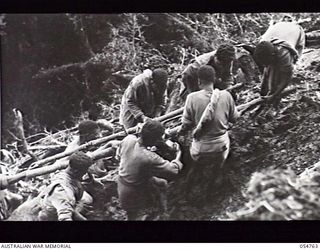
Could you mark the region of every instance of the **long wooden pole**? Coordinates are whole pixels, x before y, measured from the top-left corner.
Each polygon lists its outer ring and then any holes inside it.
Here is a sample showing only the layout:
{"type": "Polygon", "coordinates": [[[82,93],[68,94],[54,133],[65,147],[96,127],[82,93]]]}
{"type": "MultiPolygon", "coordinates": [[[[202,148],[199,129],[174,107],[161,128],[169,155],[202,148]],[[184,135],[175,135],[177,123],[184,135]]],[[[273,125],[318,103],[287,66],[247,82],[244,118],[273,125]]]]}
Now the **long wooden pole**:
{"type": "MultiPolygon", "coordinates": [[[[60,153],[46,158],[33,163],[33,168],[39,167],[43,165],[52,161],[66,157],[74,153],[74,152],[83,150],[88,148],[89,147],[99,145],[103,143],[105,143],[118,138],[124,137],[128,134],[136,133],[136,132],[138,128],[137,126],[134,127],[129,129],[125,132],[126,131],[121,131],[117,133],[104,137],[90,141],[72,150],[65,152],[60,153]]],[[[182,113],[183,112],[183,108],[181,108],[176,110],[162,116],[156,118],[154,119],[163,122],[182,113]]]]}
{"type": "MultiPolygon", "coordinates": [[[[0,175],[0,190],[7,188],[8,186],[13,184],[21,180],[28,178],[32,178],[38,176],[47,174],[52,173],[58,170],[64,169],[68,167],[68,160],[62,160],[64,161],[56,162],[51,165],[45,167],[29,170],[27,170],[11,176],[0,175]]],[[[87,155],[91,157],[94,160],[96,160],[110,156],[114,155],[115,149],[113,148],[109,148],[101,150],[97,150],[93,152],[88,152],[87,155]]]]}
{"type": "MultiPolygon", "coordinates": [[[[239,111],[241,110],[243,114],[245,110],[246,111],[247,111],[253,108],[262,103],[266,102],[266,100],[260,97],[257,98],[247,103],[236,106],[239,111]]],[[[298,90],[294,87],[283,91],[280,95],[281,98],[286,96],[298,90]]]]}

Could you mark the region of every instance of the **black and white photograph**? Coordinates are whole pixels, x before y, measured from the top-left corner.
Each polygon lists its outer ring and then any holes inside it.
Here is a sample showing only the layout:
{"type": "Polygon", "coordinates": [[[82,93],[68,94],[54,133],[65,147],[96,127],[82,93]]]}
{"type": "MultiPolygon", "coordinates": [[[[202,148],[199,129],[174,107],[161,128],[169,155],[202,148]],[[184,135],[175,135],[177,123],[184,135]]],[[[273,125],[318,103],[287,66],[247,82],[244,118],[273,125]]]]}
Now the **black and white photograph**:
{"type": "Polygon", "coordinates": [[[102,14],[78,13],[24,14],[0,13],[1,59],[1,148],[0,183],[0,221],[26,221],[294,221],[320,220],[320,13],[303,12],[211,13],[150,13],[129,13],[102,14]]]}

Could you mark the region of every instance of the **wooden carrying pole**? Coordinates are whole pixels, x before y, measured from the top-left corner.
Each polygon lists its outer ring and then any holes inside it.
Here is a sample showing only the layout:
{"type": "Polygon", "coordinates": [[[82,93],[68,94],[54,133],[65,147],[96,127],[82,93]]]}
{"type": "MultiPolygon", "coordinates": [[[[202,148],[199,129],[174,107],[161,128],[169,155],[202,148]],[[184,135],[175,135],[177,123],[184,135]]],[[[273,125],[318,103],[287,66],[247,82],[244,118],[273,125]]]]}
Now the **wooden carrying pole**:
{"type": "MultiPolygon", "coordinates": [[[[117,133],[88,142],[74,149],[67,152],[62,152],[47,158],[40,160],[37,161],[32,164],[32,169],[37,168],[53,161],[69,156],[75,152],[78,151],[84,150],[92,146],[96,146],[119,138],[124,137],[128,134],[136,133],[138,126],[131,128],[126,131],[121,131],[117,133]]],[[[155,118],[154,119],[158,121],[163,122],[169,121],[174,118],[183,113],[183,107],[169,113],[159,117],[155,118]]],[[[229,90],[236,89],[241,87],[245,85],[242,83],[238,83],[227,89],[229,90]]]]}
{"type": "MultiPolygon", "coordinates": [[[[88,148],[92,146],[101,145],[99,144],[105,143],[118,138],[124,137],[128,134],[136,133],[138,128],[138,126],[134,126],[136,127],[131,128],[126,131],[121,131],[117,133],[108,136],[93,140],[67,152],[63,152],[46,158],[33,163],[33,168],[35,168],[43,165],[55,160],[63,158],[72,154],[77,151],[80,151],[88,148]]],[[[183,108],[181,108],[176,110],[162,116],[155,118],[155,120],[157,120],[161,122],[163,122],[182,113],[183,112],[183,108]]]]}

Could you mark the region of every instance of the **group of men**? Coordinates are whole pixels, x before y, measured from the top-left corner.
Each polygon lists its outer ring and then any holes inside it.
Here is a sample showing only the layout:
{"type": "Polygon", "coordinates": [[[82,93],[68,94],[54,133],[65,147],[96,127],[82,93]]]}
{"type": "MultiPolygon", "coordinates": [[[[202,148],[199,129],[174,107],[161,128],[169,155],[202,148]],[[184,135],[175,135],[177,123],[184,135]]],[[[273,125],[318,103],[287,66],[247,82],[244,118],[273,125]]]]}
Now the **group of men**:
{"type": "MultiPolygon", "coordinates": [[[[186,93],[186,97],[181,127],[178,131],[178,136],[184,136],[188,131],[192,131],[192,141],[189,151],[193,164],[188,176],[193,176],[197,174],[207,175],[211,181],[203,191],[206,198],[218,187],[214,185],[223,183],[223,167],[230,151],[229,123],[234,123],[243,112],[237,110],[234,99],[227,89],[234,84],[233,71],[233,66],[236,60],[236,48],[229,44],[222,44],[216,50],[197,57],[186,68],[182,73],[182,79],[184,90],[180,93],[186,93]]],[[[119,172],[118,192],[122,207],[130,214],[129,219],[137,218],[138,211],[143,207],[141,199],[146,197],[147,192],[152,189],[147,187],[153,176],[162,177],[164,173],[178,174],[183,165],[178,157],[170,162],[160,157],[156,151],[158,142],[160,142],[164,132],[163,126],[157,121],[150,119],[160,115],[163,109],[165,88],[168,75],[164,69],[155,69],[154,71],[146,70],[131,81],[123,96],[120,116],[120,120],[126,129],[144,122],[140,137],[130,135],[120,144],[120,154],[121,158],[119,172]]],[[[280,101],[280,94],[289,84],[293,74],[293,68],[305,45],[305,35],[303,29],[296,23],[284,20],[271,26],[261,38],[255,49],[251,51],[253,59],[262,72],[261,97],[272,103],[280,101]]],[[[191,178],[187,178],[189,191],[195,184],[191,178]]],[[[182,155],[179,149],[177,156],[182,155]]]]}
{"type": "MultiPolygon", "coordinates": [[[[164,140],[165,129],[163,125],[154,118],[163,114],[165,107],[165,92],[167,87],[168,73],[163,69],[158,68],[153,70],[148,69],[132,79],[122,98],[120,114],[120,122],[126,130],[136,126],[140,127],[139,134],[128,135],[122,141],[113,144],[117,149],[117,153],[120,159],[119,174],[117,185],[118,193],[121,207],[126,211],[129,220],[137,220],[142,218],[144,210],[154,202],[154,195],[159,193],[160,206],[162,210],[166,211],[166,198],[164,194],[168,185],[168,181],[181,172],[183,165],[189,163],[183,162],[181,148],[178,142],[168,143],[164,140]],[[170,151],[172,157],[168,157],[163,153],[163,149],[170,151]]],[[[229,123],[234,123],[241,114],[237,109],[233,97],[227,89],[234,84],[233,71],[233,65],[236,59],[236,48],[228,44],[222,44],[218,49],[195,58],[193,62],[182,72],[183,91],[181,96],[185,101],[181,127],[177,133],[177,137],[185,135],[192,131],[192,141],[189,152],[193,163],[189,173],[206,173],[211,181],[204,191],[209,197],[215,185],[223,180],[223,167],[230,151],[229,123]]],[[[261,96],[271,102],[278,100],[282,90],[288,86],[292,77],[294,64],[301,55],[305,40],[304,32],[300,26],[293,22],[284,21],[271,25],[252,52],[252,57],[263,73],[261,89],[261,96]]],[[[87,173],[89,168],[94,172],[92,159],[82,152],[76,152],[69,158],[69,167],[56,175],[53,182],[34,199],[33,203],[38,207],[36,220],[61,220],[84,219],[82,212],[92,199],[83,190],[80,180],[87,173]],[[82,203],[81,208],[75,208],[82,203]]],[[[98,136],[99,127],[97,122],[87,121],[79,125],[80,138],[74,145],[80,145],[98,136]]],[[[188,185],[191,189],[194,184],[191,180],[188,185]]]]}

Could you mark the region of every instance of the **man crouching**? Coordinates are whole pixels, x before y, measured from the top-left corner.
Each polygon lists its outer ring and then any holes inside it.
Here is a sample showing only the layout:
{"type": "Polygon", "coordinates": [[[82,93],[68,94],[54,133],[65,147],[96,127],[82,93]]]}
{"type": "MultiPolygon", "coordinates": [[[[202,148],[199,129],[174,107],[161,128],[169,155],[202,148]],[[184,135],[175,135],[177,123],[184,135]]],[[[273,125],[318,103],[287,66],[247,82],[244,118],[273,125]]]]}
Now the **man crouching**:
{"type": "Polygon", "coordinates": [[[161,178],[169,178],[179,173],[182,168],[180,146],[176,143],[176,158],[170,162],[157,154],[157,144],[161,143],[165,130],[163,126],[160,122],[153,120],[147,120],[141,129],[140,138],[133,135],[128,135],[122,142],[119,148],[120,162],[118,184],[118,191],[121,207],[127,212],[128,220],[140,220],[145,208],[151,207],[152,199],[152,195],[155,191],[154,187],[165,189],[167,184],[165,179],[161,178]]]}
{"type": "Polygon", "coordinates": [[[70,156],[68,168],[56,174],[53,178],[51,184],[47,187],[35,198],[27,201],[15,210],[8,220],[39,221],[61,221],[84,220],[86,219],[80,213],[78,207],[77,209],[78,204],[89,203],[93,201],[90,195],[84,192],[81,182],[82,177],[86,174],[88,169],[93,163],[92,159],[83,152],[76,152],[70,156]]]}

